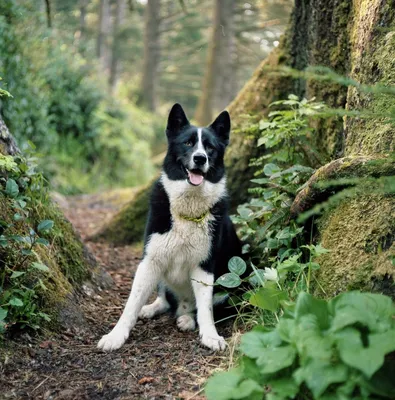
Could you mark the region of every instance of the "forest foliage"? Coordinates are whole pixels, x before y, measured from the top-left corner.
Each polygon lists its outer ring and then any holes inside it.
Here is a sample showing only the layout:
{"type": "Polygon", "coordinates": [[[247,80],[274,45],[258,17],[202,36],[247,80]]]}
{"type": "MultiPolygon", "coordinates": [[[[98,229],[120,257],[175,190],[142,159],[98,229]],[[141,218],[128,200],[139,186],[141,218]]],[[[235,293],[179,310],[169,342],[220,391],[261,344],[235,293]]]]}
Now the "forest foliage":
{"type": "MultiPolygon", "coordinates": [[[[102,0],[88,1],[50,1],[48,10],[45,2],[6,0],[0,4],[0,69],[2,78],[1,87],[13,96],[0,98],[0,106],[5,122],[23,150],[28,141],[33,142],[42,158],[41,167],[55,189],[67,194],[81,193],[111,187],[133,186],[147,183],[156,171],[151,158],[165,149],[163,114],[173,102],[178,101],[193,109],[197,104],[206,63],[206,57],[213,5],[211,1],[189,2],[186,10],[179,2],[163,0],[154,3],[158,19],[156,27],[146,21],[150,3],[102,0]],[[149,78],[157,83],[145,86],[147,67],[154,64],[156,73],[149,78]],[[157,29],[154,43],[147,49],[144,39],[152,29],[157,29]],[[157,107],[151,107],[145,99],[152,96],[157,107]]],[[[275,44],[284,28],[290,8],[290,1],[283,0],[283,8],[276,4],[265,6],[258,0],[244,4],[238,3],[231,17],[237,22],[237,28],[232,33],[234,74],[231,78],[236,84],[231,97],[240,88],[253,69],[275,44]],[[262,29],[262,21],[269,21],[267,30],[262,29]]],[[[215,98],[220,100],[223,83],[217,82],[215,98]]],[[[214,108],[226,106],[221,103],[214,108]]],[[[222,76],[217,70],[218,79],[222,76]]]]}

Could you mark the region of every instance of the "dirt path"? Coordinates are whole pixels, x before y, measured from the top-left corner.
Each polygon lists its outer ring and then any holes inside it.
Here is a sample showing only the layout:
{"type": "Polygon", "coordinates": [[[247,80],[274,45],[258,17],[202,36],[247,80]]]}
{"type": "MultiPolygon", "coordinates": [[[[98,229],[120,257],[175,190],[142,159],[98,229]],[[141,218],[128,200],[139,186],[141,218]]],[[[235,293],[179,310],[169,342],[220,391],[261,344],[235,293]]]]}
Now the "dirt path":
{"type": "MultiPolygon", "coordinates": [[[[98,351],[95,346],[101,335],[107,333],[120,315],[124,301],[129,293],[131,281],[141,256],[141,252],[131,247],[115,247],[102,243],[93,243],[85,240],[109,216],[116,210],[108,203],[99,202],[93,196],[70,198],[63,206],[65,213],[84,239],[88,247],[113,278],[114,284],[112,288],[99,293],[91,292],[87,287],[81,297],[81,307],[84,311],[85,324],[83,328],[71,328],[61,334],[43,338],[33,338],[25,334],[13,344],[14,350],[9,358],[0,360],[0,399],[44,399],[48,400],[121,399],[185,399],[202,400],[201,388],[206,378],[223,360],[224,354],[215,354],[199,346],[197,332],[182,333],[177,330],[174,319],[166,314],[155,320],[145,322],[139,321],[124,347],[115,353],[107,354],[98,351]]],[[[229,336],[230,326],[220,328],[220,333],[229,336]]]]}

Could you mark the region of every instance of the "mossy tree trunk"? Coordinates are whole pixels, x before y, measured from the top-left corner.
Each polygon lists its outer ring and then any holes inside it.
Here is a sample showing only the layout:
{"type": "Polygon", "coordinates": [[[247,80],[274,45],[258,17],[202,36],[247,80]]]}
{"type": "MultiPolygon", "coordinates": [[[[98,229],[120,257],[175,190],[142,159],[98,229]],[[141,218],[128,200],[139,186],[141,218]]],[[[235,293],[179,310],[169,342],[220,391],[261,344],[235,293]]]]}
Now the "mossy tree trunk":
{"type": "MultiPolygon", "coordinates": [[[[47,246],[37,246],[29,260],[18,250],[18,246],[0,247],[0,269],[7,265],[7,260],[25,260],[19,264],[21,269],[26,267],[29,262],[39,261],[47,266],[50,270],[42,277],[46,290],[36,292],[38,296],[39,311],[45,312],[52,317],[52,327],[57,327],[58,323],[64,326],[70,326],[74,323],[78,325],[83,320],[83,314],[78,305],[76,288],[80,287],[83,282],[91,281],[97,286],[108,287],[111,282],[109,275],[97,266],[96,261],[86,248],[68,220],[64,216],[59,207],[54,203],[43,189],[39,198],[35,199],[33,194],[29,194],[27,205],[29,212],[29,217],[16,223],[13,218],[16,211],[14,200],[0,193],[0,220],[8,225],[7,230],[7,235],[25,235],[32,230],[36,230],[39,223],[44,220],[53,220],[54,226],[46,237],[51,244],[47,246]]],[[[22,155],[14,139],[0,115],[0,156],[17,156],[18,160],[22,155]]],[[[8,173],[0,168],[0,178],[7,179],[8,173]]],[[[7,280],[2,282],[6,287],[0,287],[0,291],[7,289],[7,280]]],[[[0,234],[4,233],[3,224],[0,228],[0,234]]],[[[26,178],[24,182],[28,184],[30,178],[26,178]]],[[[1,179],[0,189],[2,185],[1,179]]]]}
{"type": "MultiPolygon", "coordinates": [[[[229,106],[233,127],[230,145],[226,156],[229,192],[234,206],[243,202],[249,197],[247,192],[254,170],[248,166],[250,158],[260,156],[264,150],[256,146],[258,133],[256,123],[267,114],[269,104],[292,93],[308,98],[315,97],[332,107],[353,110],[367,109],[379,113],[385,111],[394,100],[389,95],[365,93],[353,87],[309,79],[305,80],[279,74],[272,74],[269,70],[284,66],[303,71],[307,66],[326,66],[343,76],[348,76],[363,84],[372,85],[378,83],[386,86],[395,84],[395,31],[395,0],[296,0],[289,27],[280,44],[257,69],[253,76],[229,106]]],[[[321,258],[320,280],[329,296],[347,288],[357,288],[381,290],[387,289],[390,294],[394,295],[393,279],[395,272],[391,259],[395,254],[395,197],[379,195],[366,195],[342,203],[327,212],[320,220],[318,239],[332,251],[321,258]]],[[[395,148],[395,129],[385,118],[363,119],[336,117],[315,123],[315,144],[322,155],[322,165],[341,158],[335,165],[351,165],[352,177],[380,176],[380,169],[372,172],[369,166],[361,168],[367,161],[373,165],[385,159],[395,148]]],[[[128,224],[132,224],[135,205],[133,201],[124,211],[128,210],[128,224]]],[[[142,236],[142,231],[127,241],[139,240],[142,236]]],[[[140,215],[142,205],[138,202],[137,209],[140,215]]],[[[332,171],[331,177],[337,177],[336,171],[332,171]]],[[[347,170],[342,168],[340,176],[347,170]]]]}

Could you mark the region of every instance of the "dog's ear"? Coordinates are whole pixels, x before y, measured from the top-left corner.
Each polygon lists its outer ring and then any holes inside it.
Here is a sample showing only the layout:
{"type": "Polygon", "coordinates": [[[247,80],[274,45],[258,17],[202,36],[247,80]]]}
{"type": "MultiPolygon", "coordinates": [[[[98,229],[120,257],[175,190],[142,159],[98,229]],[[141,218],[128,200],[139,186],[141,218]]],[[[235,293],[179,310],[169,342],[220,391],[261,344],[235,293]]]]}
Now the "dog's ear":
{"type": "Polygon", "coordinates": [[[215,120],[209,127],[210,128],[214,131],[219,138],[227,145],[229,144],[229,138],[231,127],[231,122],[229,113],[227,111],[223,111],[215,120]]]}
{"type": "Polygon", "coordinates": [[[185,127],[190,125],[190,124],[182,107],[180,104],[176,103],[177,104],[174,104],[169,114],[167,126],[166,131],[167,136],[170,137],[177,134],[181,129],[185,127]]]}

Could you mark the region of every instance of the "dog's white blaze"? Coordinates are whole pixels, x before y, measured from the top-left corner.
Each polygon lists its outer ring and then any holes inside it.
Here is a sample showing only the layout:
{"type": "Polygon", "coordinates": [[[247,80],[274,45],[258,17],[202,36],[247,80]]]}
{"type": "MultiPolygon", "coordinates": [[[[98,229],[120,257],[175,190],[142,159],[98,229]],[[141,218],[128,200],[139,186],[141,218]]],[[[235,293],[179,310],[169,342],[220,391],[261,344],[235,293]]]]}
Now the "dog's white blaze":
{"type": "MultiPolygon", "coordinates": [[[[224,178],[216,184],[205,181],[199,186],[191,186],[185,181],[171,181],[164,172],[161,179],[171,204],[172,226],[170,231],[163,234],[155,233],[150,236],[145,251],[145,255],[137,270],[130,295],[124,310],[118,322],[112,331],[100,340],[98,347],[104,350],[110,351],[120,348],[128,338],[130,330],[135,326],[140,310],[143,317],[150,317],[167,309],[167,303],[162,292],[154,303],[141,311],[143,306],[159,281],[163,281],[178,297],[180,306],[177,313],[179,318],[183,315],[187,315],[193,310],[196,302],[201,340],[204,345],[214,350],[225,348],[225,340],[217,334],[212,315],[213,295],[213,275],[203,270],[198,266],[209,257],[211,249],[211,239],[209,221],[215,218],[210,214],[198,225],[194,222],[183,219],[179,215],[198,217],[206,212],[226,194],[226,183],[224,178]],[[186,313],[181,312],[184,304],[186,313]]],[[[186,316],[177,322],[181,330],[193,329],[194,324],[186,316]]]]}
{"type": "Polygon", "coordinates": [[[199,154],[201,155],[205,155],[207,160],[205,164],[202,168],[204,172],[207,172],[209,168],[209,163],[207,154],[203,145],[202,138],[202,128],[197,128],[198,141],[197,144],[197,149],[192,153],[191,158],[189,163],[189,167],[190,169],[194,169],[197,167],[193,160],[194,160],[194,156],[199,154]]]}

